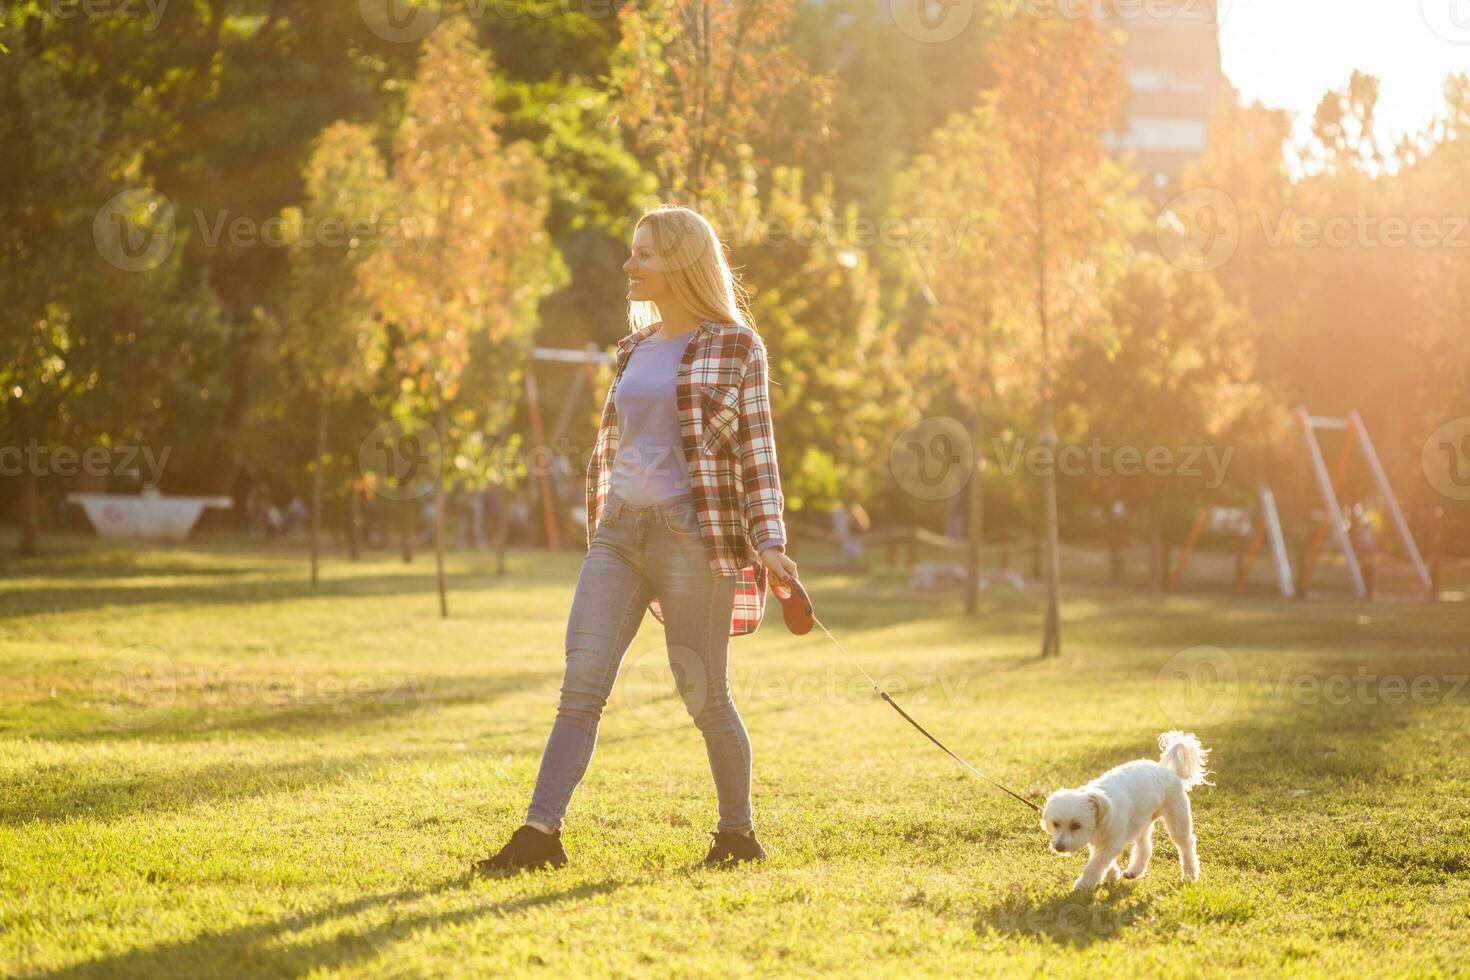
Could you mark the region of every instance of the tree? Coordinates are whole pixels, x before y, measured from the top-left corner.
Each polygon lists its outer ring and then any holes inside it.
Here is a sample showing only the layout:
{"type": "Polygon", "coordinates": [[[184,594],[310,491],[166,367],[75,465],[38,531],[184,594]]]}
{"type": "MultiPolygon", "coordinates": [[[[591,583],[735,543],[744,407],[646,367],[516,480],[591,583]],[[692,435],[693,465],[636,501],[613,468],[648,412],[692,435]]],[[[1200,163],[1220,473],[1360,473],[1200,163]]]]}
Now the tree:
{"type": "Polygon", "coordinates": [[[1105,471],[1093,475],[1093,490],[1104,502],[1121,501],[1130,512],[1148,513],[1154,557],[1151,565],[1161,577],[1165,570],[1161,552],[1163,511],[1171,504],[1186,500],[1189,513],[1232,484],[1249,500],[1254,481],[1239,479],[1236,447],[1253,442],[1258,415],[1267,405],[1279,410],[1253,378],[1256,339],[1252,327],[1226,299],[1213,275],[1180,269],[1158,254],[1140,251],[1129,256],[1125,271],[1106,295],[1109,329],[1079,339],[1066,387],[1092,438],[1115,452],[1105,471]],[[1116,458],[1118,448],[1199,447],[1200,455],[1190,472],[1159,474],[1126,470],[1116,458]]]}
{"type": "Polygon", "coordinates": [[[999,280],[995,254],[1000,231],[996,202],[998,174],[1002,166],[996,156],[1006,151],[997,133],[994,103],[989,98],[970,112],[954,114],[930,136],[927,151],[917,155],[895,182],[895,214],[916,227],[922,222],[944,230],[949,247],[918,249],[905,244],[902,271],[915,279],[924,297],[923,331],[913,346],[913,363],[929,372],[921,388],[961,406],[976,451],[975,466],[965,486],[968,508],[966,613],[973,615],[979,612],[980,567],[984,528],[986,417],[1005,419],[1006,381],[1015,376],[1014,362],[1017,337],[1001,333],[1010,324],[998,314],[999,296],[1005,287],[999,280]]]}
{"type": "Polygon", "coordinates": [[[357,272],[378,244],[386,219],[383,197],[387,189],[386,168],[367,128],[338,122],[327,128],[317,140],[304,172],[307,207],[288,209],[285,215],[292,252],[290,291],[286,309],[283,354],[293,362],[316,402],[310,538],[310,576],[313,587],[318,583],[319,543],[329,403],[344,393],[365,389],[376,367],[376,320],[357,272]]]}
{"type": "MultiPolygon", "coordinates": [[[[1116,122],[1127,87],[1118,47],[1089,15],[1079,16],[1076,8],[1062,13],[1045,3],[1009,18],[993,44],[998,128],[1006,149],[1000,182],[1001,223],[1011,233],[1015,246],[997,254],[1007,281],[1026,284],[1027,293],[1009,296],[1009,311],[1034,327],[1038,344],[1041,443],[1056,452],[1055,360],[1058,334],[1092,316],[1098,292],[1096,283],[1107,249],[1117,249],[1121,239],[1102,224],[1116,211],[1100,205],[1116,191],[1117,172],[1107,165],[1103,134],[1116,122]]],[[[1049,574],[1042,655],[1060,655],[1060,564],[1055,467],[1048,467],[1044,478],[1044,527],[1049,574]]]]}
{"type": "MultiPolygon", "coordinates": [[[[864,236],[855,206],[839,209],[833,198],[830,179],[815,193],[804,192],[800,168],[777,167],[770,173],[759,219],[732,229],[731,261],[742,270],[751,292],[750,308],[771,353],[772,412],[780,434],[783,490],[795,511],[838,506],[868,497],[887,459],[883,436],[901,427],[914,398],[914,378],[895,368],[904,348],[891,310],[884,303],[871,236],[864,236]]],[[[755,186],[744,186],[748,199],[759,200],[755,186]]]]}
{"type": "Polygon", "coordinates": [[[39,545],[41,476],[35,469],[56,449],[82,450],[188,435],[189,426],[172,424],[179,404],[197,405],[208,382],[207,362],[222,334],[214,294],[187,259],[188,229],[177,229],[169,201],[150,189],[151,177],[142,166],[136,144],[150,128],[148,114],[126,100],[120,109],[97,89],[94,66],[66,38],[65,20],[28,3],[0,14],[0,41],[11,52],[0,57],[0,136],[9,148],[0,165],[0,273],[8,299],[0,313],[0,444],[23,448],[28,456],[20,471],[21,551],[34,554],[39,545]]]}
{"type": "MultiPolygon", "coordinates": [[[[504,146],[497,131],[504,119],[496,107],[496,89],[489,56],[475,44],[472,24],[462,18],[450,18],[424,39],[419,65],[408,92],[394,147],[393,168],[387,197],[399,219],[394,248],[378,248],[361,267],[362,280],[380,316],[392,322],[399,339],[393,354],[411,383],[399,404],[403,412],[423,411],[434,423],[442,446],[450,446],[456,404],[494,402],[494,391],[464,392],[461,387],[477,338],[522,349],[535,331],[535,304],[559,285],[566,272],[546,230],[550,178],[532,145],[521,140],[504,146]]],[[[441,470],[434,487],[437,582],[442,616],[448,615],[444,560],[445,478],[441,470]]]]}
{"type": "Polygon", "coordinates": [[[656,0],[648,5],[628,5],[619,13],[623,35],[613,62],[612,82],[621,123],[657,176],[668,198],[699,208],[728,208],[726,182],[738,176],[741,148],[749,146],[762,170],[774,162],[799,162],[803,146],[825,136],[832,92],[830,78],[812,73],[790,47],[789,38],[796,16],[796,0],[747,0],[738,4],[714,0],[656,0]]]}

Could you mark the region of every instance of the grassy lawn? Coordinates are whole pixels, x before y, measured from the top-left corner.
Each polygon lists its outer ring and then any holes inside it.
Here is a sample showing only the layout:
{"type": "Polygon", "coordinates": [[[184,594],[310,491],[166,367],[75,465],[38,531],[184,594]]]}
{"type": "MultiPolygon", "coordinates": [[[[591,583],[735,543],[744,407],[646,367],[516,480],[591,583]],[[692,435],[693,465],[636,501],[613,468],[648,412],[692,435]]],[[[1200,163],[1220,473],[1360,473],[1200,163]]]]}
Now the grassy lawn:
{"type": "Polygon", "coordinates": [[[1040,608],[1035,593],[987,592],[983,617],[966,619],[956,595],[908,596],[900,575],[804,574],[822,619],[918,718],[970,760],[1035,798],[1153,749],[1160,730],[1186,726],[1214,750],[1215,785],[1194,793],[1203,878],[1186,887],[1162,831],[1150,875],[1080,900],[1067,895],[1082,859],[1054,857],[1030,812],[964,772],[873,697],[825,635],[789,636],[775,613],[755,636],[733,640],[734,690],[754,743],[756,823],[773,857],[756,871],[699,869],[715,810],[703,745],[666,679],[659,624],[647,616],[605,717],[593,768],[574,800],[564,837],[573,862],[562,871],[482,882],[464,873],[520,823],[555,707],[565,622],[581,554],[513,553],[503,578],[486,556],[453,556],[452,619],[438,619],[429,561],[329,559],[322,589],[307,588],[301,555],[220,545],[149,550],[60,541],[49,558],[6,565],[0,589],[0,974],[31,976],[438,975],[543,972],[572,975],[878,974],[1464,974],[1470,887],[1470,604],[1148,595],[1079,586],[1066,596],[1066,656],[1036,661],[1040,608]]]}

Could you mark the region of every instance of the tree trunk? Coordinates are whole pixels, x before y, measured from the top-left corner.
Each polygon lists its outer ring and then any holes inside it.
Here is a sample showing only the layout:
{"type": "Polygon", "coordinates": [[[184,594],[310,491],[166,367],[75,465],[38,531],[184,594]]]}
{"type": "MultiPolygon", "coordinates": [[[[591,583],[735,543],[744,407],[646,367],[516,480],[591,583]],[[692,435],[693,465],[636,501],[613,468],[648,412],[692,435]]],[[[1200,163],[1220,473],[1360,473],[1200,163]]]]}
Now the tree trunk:
{"type": "Polygon", "coordinates": [[[414,557],[413,538],[417,528],[417,502],[413,499],[405,499],[399,505],[399,518],[401,542],[401,553],[402,561],[406,564],[411,563],[414,557]]]}
{"type": "Polygon", "coordinates": [[[1126,585],[1126,557],[1129,544],[1127,522],[1122,513],[1110,513],[1108,529],[1109,563],[1109,578],[1112,585],[1121,586],[1126,585]]]}
{"type": "Polygon", "coordinates": [[[228,396],[220,419],[211,438],[213,449],[207,480],[213,492],[220,495],[231,495],[242,464],[240,445],[241,434],[250,420],[253,407],[254,386],[258,357],[264,344],[265,333],[255,316],[246,313],[243,320],[235,325],[228,367],[228,396]]]}
{"type": "Polygon", "coordinates": [[[1043,442],[1049,449],[1051,463],[1044,477],[1044,529],[1047,553],[1047,600],[1042,649],[1042,657],[1059,656],[1061,651],[1060,614],[1059,610],[1061,582],[1056,476],[1057,435],[1055,428],[1054,388],[1047,289],[1045,186],[1042,179],[1043,166],[1038,166],[1036,177],[1037,225],[1035,257],[1036,263],[1038,317],[1041,331],[1042,364],[1043,442]]]}
{"type": "Polygon", "coordinates": [[[346,536],[349,560],[354,562],[358,561],[360,556],[359,529],[361,517],[361,509],[358,482],[352,481],[348,486],[348,505],[346,536]]]}
{"type": "Polygon", "coordinates": [[[33,557],[39,553],[39,541],[40,529],[39,522],[38,477],[27,468],[23,472],[20,485],[21,491],[19,502],[20,529],[19,554],[24,557],[33,557]]]}
{"type": "MultiPolygon", "coordinates": [[[[445,468],[441,466],[435,485],[435,495],[434,532],[436,559],[436,575],[441,618],[448,618],[449,613],[447,603],[447,585],[445,571],[445,542],[444,537],[446,496],[446,479],[445,468]]],[[[441,405],[438,415],[437,421],[441,440],[448,431],[447,420],[447,409],[441,405]]]]}
{"type": "Polygon", "coordinates": [[[506,574],[506,565],[507,545],[509,534],[508,507],[508,496],[502,488],[497,495],[497,508],[495,538],[496,562],[496,575],[502,575],[506,574]]]}
{"type": "Polygon", "coordinates": [[[318,394],[316,421],[316,433],[315,462],[313,476],[310,533],[310,581],[313,588],[317,587],[319,580],[320,535],[324,460],[326,444],[326,393],[324,387],[318,394]]]}
{"type": "Polygon", "coordinates": [[[1150,534],[1149,549],[1149,587],[1156,591],[1160,590],[1167,574],[1165,561],[1161,520],[1156,504],[1149,509],[1150,534]]]}
{"type": "MultiPolygon", "coordinates": [[[[1047,600],[1042,651],[1042,656],[1060,656],[1061,650],[1060,617],[1059,609],[1061,582],[1056,477],[1054,465],[1049,467],[1044,479],[1044,494],[1047,577],[1047,600]]],[[[1044,423],[1047,434],[1045,438],[1046,443],[1055,449],[1056,441],[1052,400],[1048,396],[1044,402],[1044,423]]]]}
{"type": "MultiPolygon", "coordinates": [[[[982,562],[984,499],[984,465],[983,448],[977,452],[971,477],[967,484],[969,509],[967,525],[967,569],[968,575],[965,610],[968,615],[975,615],[979,611],[980,573],[982,562]]],[[[984,447],[983,435],[984,431],[983,416],[977,414],[975,425],[975,447],[984,447]]]]}

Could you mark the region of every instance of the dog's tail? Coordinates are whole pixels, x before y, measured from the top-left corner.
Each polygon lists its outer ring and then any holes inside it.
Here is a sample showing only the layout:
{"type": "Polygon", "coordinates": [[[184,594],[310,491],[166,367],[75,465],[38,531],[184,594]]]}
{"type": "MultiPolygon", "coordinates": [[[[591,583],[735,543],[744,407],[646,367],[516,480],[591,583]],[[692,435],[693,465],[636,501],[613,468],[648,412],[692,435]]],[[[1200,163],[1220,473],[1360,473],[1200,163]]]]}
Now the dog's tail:
{"type": "Polygon", "coordinates": [[[1212,785],[1207,777],[1211,774],[1207,769],[1210,750],[1204,748],[1195,734],[1172,730],[1160,735],[1158,740],[1161,751],[1160,763],[1179,777],[1187,791],[1199,785],[1212,785]]]}

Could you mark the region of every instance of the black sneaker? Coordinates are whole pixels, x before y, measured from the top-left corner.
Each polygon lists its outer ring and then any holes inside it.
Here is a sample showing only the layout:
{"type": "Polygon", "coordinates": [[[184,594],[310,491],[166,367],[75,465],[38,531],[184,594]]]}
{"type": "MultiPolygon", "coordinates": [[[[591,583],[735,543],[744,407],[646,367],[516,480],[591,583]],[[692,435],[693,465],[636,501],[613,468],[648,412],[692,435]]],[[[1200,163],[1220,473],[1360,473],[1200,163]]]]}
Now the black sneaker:
{"type": "Polygon", "coordinates": [[[560,867],[566,863],[567,856],[562,845],[559,830],[548,834],[528,825],[522,825],[513,834],[509,841],[494,855],[478,862],[473,866],[476,874],[492,874],[523,869],[536,869],[549,866],[560,867]]]}
{"type": "Polygon", "coordinates": [[[704,864],[711,865],[729,866],[748,861],[764,860],[767,856],[766,852],[755,836],[754,832],[748,835],[736,832],[723,832],[717,831],[711,833],[714,840],[709,851],[704,860],[704,864]]]}

